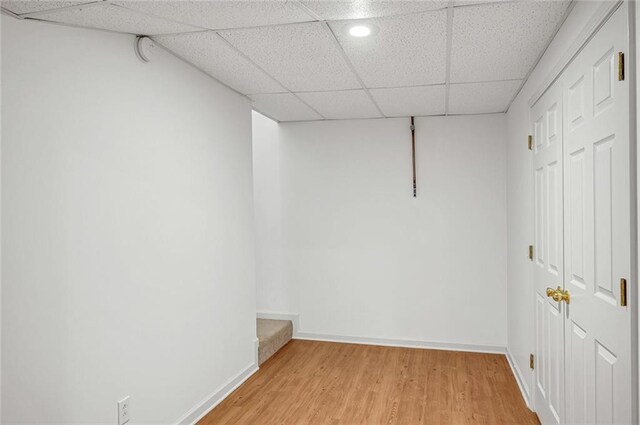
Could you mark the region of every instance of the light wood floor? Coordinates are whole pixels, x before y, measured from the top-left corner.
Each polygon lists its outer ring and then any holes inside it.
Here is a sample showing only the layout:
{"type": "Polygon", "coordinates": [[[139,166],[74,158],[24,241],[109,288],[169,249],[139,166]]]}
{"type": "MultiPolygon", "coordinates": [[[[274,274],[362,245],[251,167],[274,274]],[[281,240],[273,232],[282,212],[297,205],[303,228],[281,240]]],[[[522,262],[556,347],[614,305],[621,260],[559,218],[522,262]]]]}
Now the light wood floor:
{"type": "Polygon", "coordinates": [[[279,424],[346,424],[432,424],[436,425],[453,424],[539,424],[536,415],[527,409],[505,357],[500,355],[331,343],[294,340],[261,366],[260,370],[199,422],[199,425],[240,424],[262,425],[279,424]]]}

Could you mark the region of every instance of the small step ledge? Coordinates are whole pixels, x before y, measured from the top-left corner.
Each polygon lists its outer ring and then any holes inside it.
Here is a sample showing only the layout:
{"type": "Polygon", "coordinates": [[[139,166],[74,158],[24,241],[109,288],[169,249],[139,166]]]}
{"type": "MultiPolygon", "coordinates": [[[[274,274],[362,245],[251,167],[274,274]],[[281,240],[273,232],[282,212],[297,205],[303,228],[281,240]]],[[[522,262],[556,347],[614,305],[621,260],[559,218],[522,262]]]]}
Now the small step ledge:
{"type": "Polygon", "coordinates": [[[257,334],[259,342],[258,353],[258,359],[260,365],[272,356],[292,339],[293,331],[293,325],[291,321],[285,320],[257,319],[257,334]]]}

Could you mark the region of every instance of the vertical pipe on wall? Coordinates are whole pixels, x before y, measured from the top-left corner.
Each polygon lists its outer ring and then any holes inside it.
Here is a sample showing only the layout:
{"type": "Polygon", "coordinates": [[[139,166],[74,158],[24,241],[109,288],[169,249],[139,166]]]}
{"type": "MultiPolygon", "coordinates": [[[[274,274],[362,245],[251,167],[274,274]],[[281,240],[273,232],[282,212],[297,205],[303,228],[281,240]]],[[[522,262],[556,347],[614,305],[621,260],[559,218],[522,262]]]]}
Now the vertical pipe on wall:
{"type": "Polygon", "coordinates": [[[412,157],[413,179],[413,197],[415,198],[417,194],[416,179],[416,161],[415,138],[415,131],[414,118],[415,117],[411,116],[411,124],[410,129],[411,127],[412,141],[412,157]]]}

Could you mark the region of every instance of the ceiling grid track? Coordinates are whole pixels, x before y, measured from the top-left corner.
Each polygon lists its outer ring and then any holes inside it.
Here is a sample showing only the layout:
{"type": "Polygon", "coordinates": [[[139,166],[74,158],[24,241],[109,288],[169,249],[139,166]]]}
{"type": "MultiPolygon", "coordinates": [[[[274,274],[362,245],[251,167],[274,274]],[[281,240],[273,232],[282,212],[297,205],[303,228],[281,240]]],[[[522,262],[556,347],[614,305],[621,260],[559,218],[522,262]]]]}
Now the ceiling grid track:
{"type": "Polygon", "coordinates": [[[450,83],[451,68],[452,46],[453,23],[454,5],[454,0],[449,0],[449,5],[447,9],[446,48],[446,63],[445,90],[445,116],[449,116],[449,103],[450,83]]]}
{"type": "Polygon", "coordinates": [[[5,7],[0,7],[0,11],[1,13],[16,19],[23,20],[24,18],[23,16],[16,14],[7,9],[3,8],[5,7]]]}
{"type": "MultiPolygon", "coordinates": [[[[476,116],[499,115],[504,115],[504,112],[500,111],[498,112],[480,113],[458,114],[450,114],[449,116],[453,117],[458,116],[476,116]]],[[[390,116],[380,117],[364,118],[370,120],[380,120],[392,118],[397,119],[403,119],[410,118],[410,116],[404,115],[388,115],[390,116]]],[[[437,114],[435,115],[414,115],[414,118],[444,117],[444,114],[437,114]]],[[[319,120],[300,119],[294,120],[284,121],[285,122],[313,122],[319,120]]],[[[328,118],[322,121],[343,121],[346,119],[340,118],[328,118]]],[[[275,119],[265,114],[262,114],[278,122],[283,122],[275,119]]],[[[262,112],[256,109],[256,111],[262,113],[262,112]]]]}
{"type": "MultiPolygon", "coordinates": [[[[394,89],[416,88],[445,86],[445,83],[435,83],[433,84],[407,85],[389,86],[382,86],[368,87],[367,89],[373,90],[394,89]]],[[[328,93],[351,92],[363,91],[363,88],[349,88],[345,89],[317,90],[301,90],[294,92],[299,94],[314,93],[328,93]]],[[[517,82],[523,81],[519,78],[514,79],[496,80],[488,80],[465,82],[452,82],[449,84],[453,86],[458,85],[491,83],[519,81],[517,82]]],[[[287,91],[280,92],[255,92],[245,94],[248,96],[253,95],[272,94],[287,93],[287,91]]],[[[456,114],[448,114],[452,116],[456,114]]],[[[414,116],[420,116],[419,114],[414,116]]]]}
{"type": "Polygon", "coordinates": [[[219,33],[220,32],[215,31],[215,34],[225,43],[229,46],[235,51],[242,57],[271,79],[283,88],[285,92],[291,94],[297,98],[301,102],[324,120],[326,117],[310,105],[295,93],[274,77],[263,68],[237,48],[230,42],[219,33]]]}
{"type": "Polygon", "coordinates": [[[338,40],[335,34],[326,21],[323,21],[323,25],[330,35],[335,45],[346,64],[350,69],[365,93],[366,94],[382,117],[387,117],[374,99],[369,90],[356,70],[350,59],[348,57],[342,46],[338,40]]]}
{"type": "Polygon", "coordinates": [[[313,20],[320,22],[324,20],[312,10],[302,3],[301,1],[297,0],[290,0],[292,4],[294,4],[305,13],[310,16],[313,20]]]}
{"type": "MultiPolygon", "coordinates": [[[[277,27],[293,26],[297,25],[315,23],[319,21],[312,19],[311,20],[273,24],[259,25],[244,27],[235,27],[225,28],[221,27],[219,28],[205,28],[204,31],[227,32],[234,32],[239,31],[259,29],[277,27]]],[[[172,33],[170,34],[161,34],[164,35],[180,35],[186,33],[172,33]]],[[[190,23],[185,25],[191,25],[190,23]]]]}
{"type": "MultiPolygon", "coordinates": [[[[367,17],[338,19],[325,19],[323,18],[308,7],[298,0],[289,0],[296,4],[311,17],[320,22],[331,21],[335,22],[338,21],[365,21],[373,19],[379,19],[400,18],[413,15],[440,11],[448,9],[448,5],[444,7],[409,12],[367,17]]],[[[469,5],[463,5],[455,7],[463,7],[469,5]]],[[[510,0],[505,3],[511,2],[516,0],[510,0]]]]}
{"type": "Polygon", "coordinates": [[[54,13],[72,10],[90,7],[112,5],[112,0],[107,0],[103,1],[101,0],[99,1],[84,3],[62,7],[52,9],[40,10],[32,12],[19,15],[22,18],[36,18],[41,15],[45,15],[50,13],[54,13]]]}
{"type": "MultiPolygon", "coordinates": [[[[18,19],[29,21],[42,23],[59,26],[86,30],[104,32],[112,34],[122,34],[124,32],[109,29],[99,28],[69,23],[45,20],[36,18],[23,18],[24,15],[18,15],[18,19]]],[[[124,33],[130,35],[137,35],[132,33],[124,33]]]]}

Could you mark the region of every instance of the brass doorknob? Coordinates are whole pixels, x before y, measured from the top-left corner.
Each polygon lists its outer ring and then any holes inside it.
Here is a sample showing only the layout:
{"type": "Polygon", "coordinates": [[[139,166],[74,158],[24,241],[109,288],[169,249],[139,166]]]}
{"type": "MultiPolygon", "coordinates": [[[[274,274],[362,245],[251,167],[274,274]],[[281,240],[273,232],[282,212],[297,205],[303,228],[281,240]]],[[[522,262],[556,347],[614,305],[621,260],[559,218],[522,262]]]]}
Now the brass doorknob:
{"type": "Polygon", "coordinates": [[[554,301],[558,302],[565,301],[568,305],[570,302],[570,293],[566,290],[562,289],[559,285],[556,289],[548,288],[546,289],[546,293],[548,297],[552,298],[554,301]]]}

